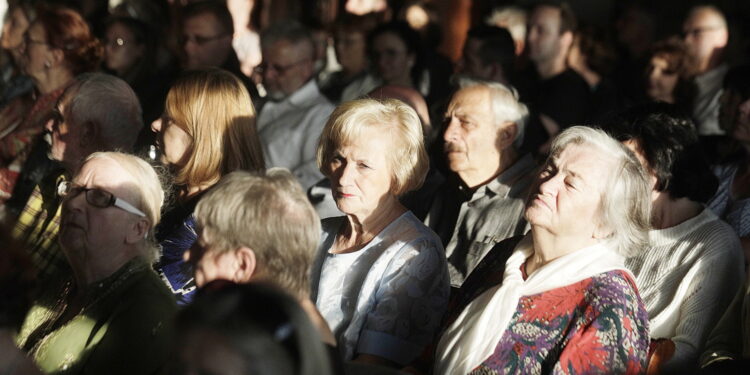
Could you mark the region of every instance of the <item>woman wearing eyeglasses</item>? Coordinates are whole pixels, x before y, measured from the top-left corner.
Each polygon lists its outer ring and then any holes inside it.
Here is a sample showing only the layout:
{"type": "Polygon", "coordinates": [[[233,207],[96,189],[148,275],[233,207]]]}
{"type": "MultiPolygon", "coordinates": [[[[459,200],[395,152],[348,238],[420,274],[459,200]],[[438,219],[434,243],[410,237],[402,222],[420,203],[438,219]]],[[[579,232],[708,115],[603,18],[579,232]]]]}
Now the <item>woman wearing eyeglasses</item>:
{"type": "MultiPolygon", "coordinates": [[[[36,20],[31,24],[23,36],[23,41],[20,46],[25,73],[32,78],[36,90],[31,97],[24,96],[16,99],[0,112],[0,202],[9,198],[26,160],[30,158],[41,161],[34,164],[35,171],[34,175],[43,176],[50,167],[50,163],[45,161],[46,145],[41,134],[59,97],[76,75],[94,70],[98,67],[102,53],[101,45],[91,33],[87,24],[80,14],[68,8],[48,6],[38,8],[36,20]]],[[[35,183],[25,184],[33,187],[35,183]]]]}
{"type": "Polygon", "coordinates": [[[236,170],[261,171],[265,166],[262,152],[255,124],[255,111],[248,93],[241,81],[229,72],[214,68],[190,72],[178,79],[168,93],[163,117],[152,124],[152,130],[157,133],[157,146],[161,154],[161,162],[168,166],[174,177],[174,183],[177,187],[175,202],[165,212],[164,219],[157,229],[156,237],[163,251],[156,268],[173,292],[179,305],[187,304],[191,300],[196,288],[191,265],[183,260],[183,255],[196,240],[194,209],[202,194],[218,182],[223,175],[236,170]]]}
{"type": "MultiPolygon", "coordinates": [[[[107,21],[103,38],[104,50],[104,57],[103,64],[106,71],[124,80],[131,86],[138,97],[142,107],[144,123],[148,124],[154,121],[162,114],[164,101],[171,83],[174,79],[177,70],[172,61],[168,61],[160,64],[157,60],[157,55],[162,43],[154,26],[134,18],[126,17],[116,17],[107,21]]],[[[140,134],[136,150],[143,150],[149,145],[153,143],[153,134],[147,127],[140,134]]]]}
{"type": "Polygon", "coordinates": [[[151,374],[163,367],[172,333],[172,322],[176,307],[170,293],[150,266],[155,256],[154,227],[159,220],[164,194],[158,177],[152,167],[138,157],[114,152],[105,152],[90,155],[70,184],[63,184],[59,193],[64,196],[59,242],[73,272],[45,286],[27,314],[16,342],[44,373],[87,374],[151,374]]]}

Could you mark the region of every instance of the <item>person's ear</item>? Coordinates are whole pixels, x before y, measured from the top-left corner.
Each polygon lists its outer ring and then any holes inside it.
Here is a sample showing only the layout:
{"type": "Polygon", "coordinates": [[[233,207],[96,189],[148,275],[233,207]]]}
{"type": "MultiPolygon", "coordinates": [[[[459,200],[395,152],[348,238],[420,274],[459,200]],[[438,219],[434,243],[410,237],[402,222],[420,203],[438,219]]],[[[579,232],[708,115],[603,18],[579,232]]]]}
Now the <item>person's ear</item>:
{"type": "Polygon", "coordinates": [[[234,254],[236,265],[235,272],[233,276],[233,282],[240,284],[249,282],[256,275],[257,265],[257,259],[254,251],[248,247],[243,246],[234,250],[234,254]]]}
{"type": "Polygon", "coordinates": [[[562,49],[563,50],[567,58],[567,54],[572,46],[574,39],[574,35],[572,31],[566,31],[560,36],[561,42],[561,43],[564,48],[562,49]]]}
{"type": "Polygon", "coordinates": [[[500,125],[500,127],[498,130],[498,145],[501,151],[502,150],[510,146],[515,142],[516,136],[518,132],[518,125],[514,122],[507,121],[500,125]]]}
{"type": "Polygon", "coordinates": [[[144,218],[140,218],[131,224],[130,229],[127,235],[125,240],[127,244],[132,244],[137,243],[146,238],[149,232],[150,226],[148,219],[144,218]]]}

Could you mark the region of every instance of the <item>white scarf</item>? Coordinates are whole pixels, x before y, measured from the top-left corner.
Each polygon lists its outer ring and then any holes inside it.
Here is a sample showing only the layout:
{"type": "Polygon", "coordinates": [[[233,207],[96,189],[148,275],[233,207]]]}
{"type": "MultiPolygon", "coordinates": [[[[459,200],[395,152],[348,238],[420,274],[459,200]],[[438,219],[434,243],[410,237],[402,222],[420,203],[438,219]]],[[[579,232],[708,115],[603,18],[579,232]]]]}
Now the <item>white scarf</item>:
{"type": "Polygon", "coordinates": [[[516,247],[506,263],[502,283],[486,291],[472,301],[446,330],[442,336],[437,347],[433,374],[467,374],[479,365],[493,353],[515,312],[521,297],[528,296],[569,285],[602,273],[614,270],[622,270],[630,274],[624,265],[624,258],[605,243],[599,243],[560,257],[539,268],[524,281],[519,267],[533,254],[533,241],[530,232],[516,247]]]}

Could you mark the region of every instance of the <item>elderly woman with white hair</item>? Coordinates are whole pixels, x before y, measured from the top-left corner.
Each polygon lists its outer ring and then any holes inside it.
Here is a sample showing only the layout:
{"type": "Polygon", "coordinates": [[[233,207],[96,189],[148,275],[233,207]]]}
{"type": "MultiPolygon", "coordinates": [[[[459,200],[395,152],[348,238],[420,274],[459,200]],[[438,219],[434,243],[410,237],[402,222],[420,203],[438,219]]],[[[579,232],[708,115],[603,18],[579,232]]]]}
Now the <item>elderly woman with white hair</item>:
{"type": "Polygon", "coordinates": [[[555,373],[585,374],[592,373],[643,373],[646,369],[649,340],[647,312],[639,296],[633,276],[624,266],[624,259],[642,249],[646,244],[649,219],[649,192],[645,173],[636,157],[622,145],[598,129],[576,126],[563,131],[552,143],[551,153],[531,192],[524,213],[532,229],[526,236],[513,237],[497,244],[464,283],[455,300],[456,314],[449,314],[446,327],[436,347],[434,374],[555,373]]]}
{"type": "Polygon", "coordinates": [[[433,338],[444,313],[449,293],[449,282],[445,257],[440,239],[399,202],[399,196],[420,186],[427,172],[428,162],[419,118],[413,109],[398,100],[361,99],[344,103],[334,111],[323,130],[318,148],[318,166],[331,181],[332,193],[338,209],[347,216],[323,219],[321,244],[312,271],[312,297],[334,334],[344,360],[402,366],[412,361],[433,338]]]}
{"type": "Polygon", "coordinates": [[[59,193],[64,196],[59,241],[73,272],[50,284],[41,286],[39,295],[26,317],[16,342],[44,373],[86,374],[151,374],[163,367],[172,333],[172,322],[176,309],[174,300],[164,284],[150,266],[157,254],[153,227],[159,221],[164,195],[159,178],[152,167],[137,157],[115,152],[99,152],[89,156],[71,182],[60,184],[59,193]]]}

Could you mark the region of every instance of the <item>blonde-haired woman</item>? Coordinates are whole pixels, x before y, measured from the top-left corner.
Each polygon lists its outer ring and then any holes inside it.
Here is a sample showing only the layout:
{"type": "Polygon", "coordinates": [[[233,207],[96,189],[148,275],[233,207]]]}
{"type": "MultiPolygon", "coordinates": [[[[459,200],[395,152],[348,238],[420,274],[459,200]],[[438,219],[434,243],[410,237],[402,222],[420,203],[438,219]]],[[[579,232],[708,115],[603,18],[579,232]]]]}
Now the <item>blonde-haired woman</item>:
{"type": "Polygon", "coordinates": [[[168,93],[163,117],[152,124],[152,128],[157,134],[157,145],[161,153],[161,161],[168,166],[173,173],[177,196],[157,229],[157,238],[162,248],[162,254],[156,268],[172,290],[180,305],[188,303],[195,289],[192,266],[183,261],[183,253],[196,241],[194,208],[201,195],[212,186],[224,175],[235,170],[261,171],[265,166],[255,123],[256,114],[248,92],[240,80],[230,73],[219,69],[205,69],[189,72],[178,79],[168,93]]]}
{"type": "Polygon", "coordinates": [[[333,112],[321,135],[317,158],[321,172],[331,180],[332,193],[338,209],[347,216],[323,219],[321,244],[312,271],[312,297],[337,339],[338,346],[345,360],[402,366],[413,360],[431,340],[444,313],[449,293],[449,283],[445,255],[439,238],[400,203],[398,197],[417,188],[423,183],[428,166],[420,121],[415,111],[401,101],[364,99],[344,103],[333,112]]]}

